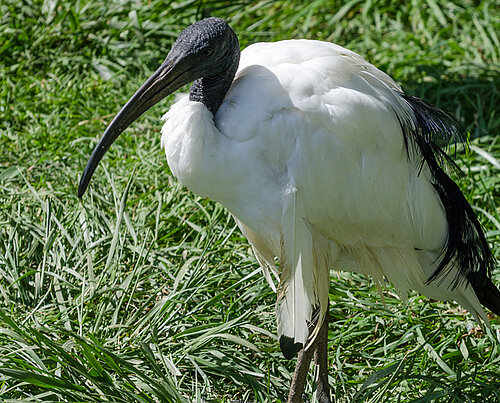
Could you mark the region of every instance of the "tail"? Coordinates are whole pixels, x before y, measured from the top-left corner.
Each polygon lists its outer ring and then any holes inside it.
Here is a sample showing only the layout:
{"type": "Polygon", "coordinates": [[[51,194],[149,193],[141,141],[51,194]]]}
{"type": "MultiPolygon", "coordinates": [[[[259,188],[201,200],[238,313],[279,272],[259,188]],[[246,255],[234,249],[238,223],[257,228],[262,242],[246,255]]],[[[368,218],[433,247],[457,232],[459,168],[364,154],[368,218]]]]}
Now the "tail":
{"type": "Polygon", "coordinates": [[[281,270],[280,283],[278,289],[277,316],[280,347],[285,358],[291,359],[309,342],[313,341],[324,319],[328,306],[329,270],[321,270],[318,258],[313,255],[313,240],[308,223],[301,211],[300,204],[297,200],[297,189],[293,186],[287,193],[284,200],[285,206],[283,213],[282,220],[281,270]],[[313,319],[313,310],[315,314],[313,319]]]}
{"type": "Polygon", "coordinates": [[[435,280],[440,281],[452,268],[456,268],[454,280],[450,287],[455,288],[462,283],[468,282],[474,287],[480,288],[485,287],[490,278],[494,265],[494,259],[481,226],[472,208],[464,196],[460,189],[446,173],[443,167],[447,166],[459,173],[460,169],[446,153],[439,147],[438,143],[446,144],[449,140],[464,141],[467,137],[467,132],[456,120],[443,111],[421,99],[402,93],[402,97],[414,115],[409,119],[402,116],[398,116],[407,148],[413,145],[422,159],[420,163],[427,165],[433,177],[433,185],[440,198],[444,208],[449,228],[448,237],[437,267],[427,281],[429,283],[435,280]]]}
{"type": "Polygon", "coordinates": [[[493,283],[489,278],[484,286],[473,286],[474,291],[480,302],[484,306],[491,310],[495,314],[500,316],[500,291],[493,283]]]}
{"type": "Polygon", "coordinates": [[[422,158],[422,162],[427,164],[433,176],[433,184],[442,202],[446,215],[449,228],[447,241],[434,272],[427,280],[427,284],[431,285],[434,281],[441,282],[450,274],[454,273],[455,278],[450,285],[450,292],[462,284],[466,287],[471,286],[480,303],[500,316],[500,292],[490,279],[495,264],[495,260],[490,249],[483,230],[472,208],[458,187],[446,173],[442,167],[446,164],[457,172],[461,172],[457,165],[440,148],[438,143],[447,144],[450,140],[463,141],[467,138],[467,133],[461,125],[453,118],[434,106],[420,99],[404,94],[400,94],[413,113],[413,120],[405,120],[404,117],[399,117],[406,146],[411,142],[416,145],[422,158]]]}

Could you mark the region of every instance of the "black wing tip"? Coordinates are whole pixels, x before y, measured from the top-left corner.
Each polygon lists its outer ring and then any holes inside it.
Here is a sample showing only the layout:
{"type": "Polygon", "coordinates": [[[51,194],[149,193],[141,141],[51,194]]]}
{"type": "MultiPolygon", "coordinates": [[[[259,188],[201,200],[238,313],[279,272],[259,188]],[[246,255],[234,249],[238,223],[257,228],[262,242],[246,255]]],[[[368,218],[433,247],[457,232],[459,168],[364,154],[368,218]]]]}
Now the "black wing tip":
{"type": "Polygon", "coordinates": [[[427,281],[427,283],[437,280],[448,273],[452,267],[458,268],[458,273],[451,285],[452,290],[465,281],[475,288],[481,288],[490,282],[495,260],[490,249],[483,230],[475,213],[458,186],[446,173],[443,168],[446,163],[460,173],[460,169],[446,153],[442,150],[440,146],[467,140],[467,132],[458,121],[437,107],[419,98],[401,92],[400,96],[404,99],[412,115],[410,119],[406,116],[398,116],[409,158],[411,158],[410,147],[412,147],[422,159],[420,166],[425,163],[431,172],[433,184],[442,202],[449,227],[448,237],[436,269],[427,281]]]}
{"type": "Polygon", "coordinates": [[[417,123],[422,133],[427,140],[434,143],[439,147],[447,147],[450,143],[465,142],[468,140],[467,131],[459,121],[455,118],[436,106],[420,98],[407,94],[403,92],[401,95],[413,112],[417,123]]]}
{"type": "Polygon", "coordinates": [[[288,336],[282,335],[280,338],[280,348],[285,359],[289,360],[295,357],[299,351],[303,348],[303,344],[301,343],[295,343],[293,338],[288,336]]]}
{"type": "Polygon", "coordinates": [[[484,286],[480,287],[478,286],[473,288],[481,304],[490,310],[497,315],[500,316],[500,291],[494,284],[491,280],[488,280],[484,286]]]}
{"type": "Polygon", "coordinates": [[[452,283],[452,290],[465,281],[475,288],[480,288],[491,282],[491,277],[495,264],[495,259],[487,241],[484,231],[474,211],[457,185],[441,170],[436,170],[433,184],[439,196],[444,208],[448,224],[448,236],[436,269],[432,276],[428,279],[428,283],[446,274],[454,267],[458,268],[459,272],[452,283]]]}

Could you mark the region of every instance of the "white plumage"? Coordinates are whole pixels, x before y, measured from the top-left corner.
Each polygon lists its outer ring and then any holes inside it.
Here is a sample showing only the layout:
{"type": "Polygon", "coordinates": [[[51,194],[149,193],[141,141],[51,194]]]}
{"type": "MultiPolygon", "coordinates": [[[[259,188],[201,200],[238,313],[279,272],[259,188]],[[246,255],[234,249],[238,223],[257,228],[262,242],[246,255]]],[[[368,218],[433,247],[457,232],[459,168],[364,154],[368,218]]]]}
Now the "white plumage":
{"type": "Polygon", "coordinates": [[[447,240],[447,220],[440,198],[431,182],[431,175],[427,167],[420,169],[421,157],[414,152],[409,159],[397,114],[416,124],[406,102],[394,92],[402,90],[391,78],[351,51],[330,43],[305,40],[290,40],[281,42],[254,44],[242,51],[240,64],[233,83],[214,118],[203,104],[184,97],[165,113],[162,140],[168,163],[174,175],[193,192],[220,202],[227,207],[252,245],[265,271],[275,271],[274,256],[281,260],[278,309],[278,331],[305,345],[309,334],[307,324],[311,319],[313,306],[320,305],[321,318],[327,310],[330,270],[350,270],[371,275],[380,285],[386,276],[404,297],[410,288],[434,298],[456,300],[476,316],[485,317],[476,295],[463,284],[452,291],[448,288],[458,272],[450,270],[447,281],[425,284],[436,268],[436,262],[447,240]]]}
{"type": "Polygon", "coordinates": [[[329,402],[327,362],[328,298],[331,270],[349,270],[370,275],[381,286],[389,279],[404,298],[410,288],[436,299],[458,301],[478,319],[488,322],[481,303],[500,315],[500,292],[489,278],[494,260],[478,220],[460,190],[444,171],[441,163],[447,158],[433,141],[433,136],[452,137],[460,133],[460,125],[442,111],[420,99],[408,95],[388,76],[354,53],[337,45],[317,41],[295,40],[251,45],[241,53],[236,35],[223,20],[209,17],[183,30],[162,65],[139,89],[114,118],[93,152],[82,176],[78,194],[82,196],[99,161],[119,134],[150,107],[185,84],[194,81],[189,94],[173,105],[165,115],[161,141],[172,173],[193,192],[220,202],[227,207],[252,245],[270,286],[278,292],[277,312],[280,346],[286,358],[292,358],[300,350],[288,402],[300,402],[313,349],[319,369],[317,395],[320,402],[329,402]],[[275,257],[280,261],[279,271],[275,265],[275,257]]]}

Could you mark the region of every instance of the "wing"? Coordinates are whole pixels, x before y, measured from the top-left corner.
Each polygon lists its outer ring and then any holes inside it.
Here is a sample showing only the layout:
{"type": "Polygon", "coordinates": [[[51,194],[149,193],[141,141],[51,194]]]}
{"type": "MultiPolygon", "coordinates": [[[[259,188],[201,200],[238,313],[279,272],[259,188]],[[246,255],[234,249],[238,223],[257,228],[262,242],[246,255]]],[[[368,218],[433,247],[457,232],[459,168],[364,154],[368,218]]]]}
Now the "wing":
{"type": "Polygon", "coordinates": [[[445,241],[447,231],[446,216],[440,198],[433,185],[431,171],[421,167],[421,160],[415,148],[408,149],[399,120],[410,120],[408,105],[400,95],[402,90],[394,81],[356,54],[333,44],[311,41],[296,40],[276,43],[252,45],[242,53],[241,64],[234,83],[216,117],[216,126],[233,141],[245,143],[248,150],[250,143],[260,159],[259,166],[264,164],[269,168],[267,176],[277,178],[281,194],[294,185],[304,202],[306,219],[323,234],[342,245],[353,247],[364,243],[372,247],[387,246],[400,246],[431,250],[440,249],[445,241]]]}
{"type": "Polygon", "coordinates": [[[474,292],[465,286],[467,279],[474,287],[486,283],[492,263],[491,254],[476,218],[461,192],[441,168],[442,155],[432,141],[434,134],[447,131],[446,138],[459,132],[450,117],[420,100],[405,95],[392,79],[356,54],[338,46],[321,42],[298,40],[249,46],[242,54],[240,67],[232,87],[216,116],[216,125],[233,143],[238,160],[260,179],[244,179],[247,195],[229,208],[251,235],[249,239],[270,265],[273,256],[256,245],[270,242],[272,254],[281,258],[278,317],[282,348],[291,356],[308,338],[308,327],[315,307],[319,307],[319,323],[328,303],[328,275],[331,268],[356,270],[371,275],[382,284],[387,277],[403,295],[412,288],[432,296],[456,299],[476,315],[485,317],[474,292]],[[438,276],[440,280],[429,285],[427,281],[438,276]]]}

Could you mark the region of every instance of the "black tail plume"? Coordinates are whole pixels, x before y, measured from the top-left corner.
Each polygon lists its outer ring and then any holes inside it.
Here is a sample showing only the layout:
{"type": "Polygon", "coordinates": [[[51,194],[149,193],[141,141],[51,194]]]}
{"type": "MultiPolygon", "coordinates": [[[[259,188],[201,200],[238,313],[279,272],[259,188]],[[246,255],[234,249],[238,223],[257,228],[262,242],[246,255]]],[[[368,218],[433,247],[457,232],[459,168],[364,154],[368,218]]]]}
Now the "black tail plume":
{"type": "MultiPolygon", "coordinates": [[[[406,117],[399,117],[407,150],[414,146],[418,154],[422,156],[421,164],[427,164],[433,177],[433,184],[443,204],[448,224],[448,238],[444,247],[436,270],[427,281],[431,282],[443,275],[453,267],[458,268],[458,274],[452,283],[452,289],[466,281],[471,284],[475,290],[489,290],[496,289],[490,279],[492,270],[494,266],[494,259],[480,224],[472,208],[459,188],[445,172],[443,166],[447,163],[456,170],[461,171],[453,161],[435,142],[442,143],[453,141],[461,141],[466,138],[464,129],[456,120],[438,108],[418,98],[401,93],[401,97],[405,100],[413,115],[411,121],[406,117]]],[[[483,299],[495,307],[499,306],[495,297],[485,297],[483,299]]]]}
{"type": "Polygon", "coordinates": [[[474,290],[481,304],[489,309],[496,314],[500,316],[500,290],[495,286],[491,280],[488,280],[483,287],[473,287],[474,290]]]}

